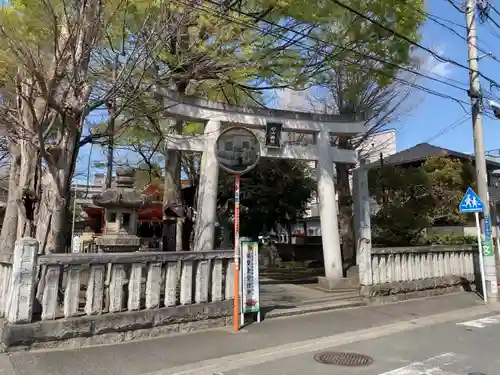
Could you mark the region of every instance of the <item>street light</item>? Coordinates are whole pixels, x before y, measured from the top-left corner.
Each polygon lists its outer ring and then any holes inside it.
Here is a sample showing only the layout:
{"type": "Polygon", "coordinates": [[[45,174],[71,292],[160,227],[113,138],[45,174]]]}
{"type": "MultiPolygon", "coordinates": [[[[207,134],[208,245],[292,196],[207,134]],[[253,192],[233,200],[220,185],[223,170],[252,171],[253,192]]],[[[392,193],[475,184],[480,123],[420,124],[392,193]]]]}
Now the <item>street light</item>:
{"type": "Polygon", "coordinates": [[[500,119],[500,104],[492,100],[490,100],[489,103],[490,106],[493,110],[494,114],[496,118],[500,119]]]}

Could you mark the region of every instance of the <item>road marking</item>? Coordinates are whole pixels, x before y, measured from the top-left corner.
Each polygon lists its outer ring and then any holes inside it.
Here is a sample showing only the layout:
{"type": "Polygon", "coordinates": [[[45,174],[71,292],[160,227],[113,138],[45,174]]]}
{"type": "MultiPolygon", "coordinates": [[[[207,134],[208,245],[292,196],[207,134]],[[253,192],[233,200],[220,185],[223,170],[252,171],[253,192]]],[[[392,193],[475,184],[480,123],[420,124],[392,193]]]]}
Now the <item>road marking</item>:
{"type": "Polygon", "coordinates": [[[461,357],[452,352],[446,353],[433,357],[421,362],[414,362],[407,366],[403,367],[379,374],[380,375],[460,375],[446,370],[442,368],[460,361],[461,357]]]}
{"type": "Polygon", "coordinates": [[[459,325],[471,327],[478,328],[485,328],[485,327],[490,325],[499,324],[500,322],[500,315],[494,315],[496,316],[487,317],[479,319],[458,323],[456,324],[459,325]]]}
{"type": "MultiPolygon", "coordinates": [[[[282,345],[271,348],[246,352],[202,361],[165,369],[144,375],[212,375],[217,372],[222,373],[247,367],[296,356],[301,354],[312,353],[338,346],[360,342],[390,335],[401,332],[409,331],[438,324],[476,317],[486,313],[499,310],[500,305],[496,304],[489,306],[480,306],[437,314],[411,320],[401,321],[386,325],[309,340],[282,345]]],[[[458,374],[434,373],[428,374],[424,373],[421,375],[456,375],[458,374]]],[[[407,375],[417,375],[409,372],[407,375]]],[[[396,374],[395,375],[405,375],[404,373],[396,374]]]]}

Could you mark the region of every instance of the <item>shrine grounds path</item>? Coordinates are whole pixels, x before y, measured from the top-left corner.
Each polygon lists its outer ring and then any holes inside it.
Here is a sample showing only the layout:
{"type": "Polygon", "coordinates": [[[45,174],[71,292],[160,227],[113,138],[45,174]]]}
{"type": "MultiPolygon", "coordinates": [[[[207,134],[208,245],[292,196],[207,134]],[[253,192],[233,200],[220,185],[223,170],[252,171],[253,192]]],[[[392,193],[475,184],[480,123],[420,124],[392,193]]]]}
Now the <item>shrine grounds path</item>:
{"type": "Polygon", "coordinates": [[[82,374],[101,375],[261,375],[327,375],[403,375],[467,375],[469,369],[491,375],[498,375],[499,364],[497,339],[500,333],[500,304],[486,305],[473,293],[461,293],[450,295],[377,306],[360,307],[267,320],[247,326],[239,333],[232,333],[230,329],[221,329],[120,344],[72,350],[53,350],[7,353],[0,356],[0,375],[78,375],[82,374]],[[368,367],[358,368],[319,364],[313,360],[313,355],[324,350],[346,350],[359,352],[374,357],[374,363],[368,367]],[[458,326],[457,323],[470,321],[487,316],[495,316],[487,321],[458,326]]]}

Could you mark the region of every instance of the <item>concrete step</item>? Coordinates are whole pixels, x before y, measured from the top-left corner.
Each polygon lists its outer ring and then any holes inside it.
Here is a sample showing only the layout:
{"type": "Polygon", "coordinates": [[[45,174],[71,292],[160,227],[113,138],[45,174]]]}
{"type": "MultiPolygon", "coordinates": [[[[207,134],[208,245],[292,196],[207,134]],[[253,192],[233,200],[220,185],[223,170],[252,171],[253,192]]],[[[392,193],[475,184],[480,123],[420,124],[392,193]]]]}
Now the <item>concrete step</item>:
{"type": "Polygon", "coordinates": [[[359,288],[359,278],[356,274],[355,276],[351,276],[333,280],[325,277],[318,277],[318,286],[323,289],[328,291],[333,290],[351,290],[359,288]]]}

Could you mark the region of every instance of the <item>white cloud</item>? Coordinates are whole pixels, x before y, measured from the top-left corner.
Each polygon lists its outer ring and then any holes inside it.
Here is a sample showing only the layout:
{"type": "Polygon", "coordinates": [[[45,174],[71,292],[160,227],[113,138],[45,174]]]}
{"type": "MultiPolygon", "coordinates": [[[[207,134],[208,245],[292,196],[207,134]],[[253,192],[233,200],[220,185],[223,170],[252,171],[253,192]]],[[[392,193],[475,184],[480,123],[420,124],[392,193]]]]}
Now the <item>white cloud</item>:
{"type": "Polygon", "coordinates": [[[305,90],[279,89],[274,90],[273,96],[268,103],[269,106],[279,109],[303,112],[324,113],[329,113],[332,111],[329,107],[332,101],[328,92],[318,87],[313,86],[305,90]]]}
{"type": "MultiPolygon", "coordinates": [[[[452,73],[452,66],[450,63],[441,61],[432,55],[429,54],[423,58],[423,65],[422,63],[421,68],[424,74],[427,73],[442,77],[449,77],[452,73]]],[[[440,47],[432,49],[437,55],[444,56],[444,48],[440,47]]]]}
{"type": "Polygon", "coordinates": [[[313,108],[311,101],[311,96],[309,90],[304,90],[298,91],[286,88],[288,89],[280,89],[275,91],[276,99],[276,107],[280,109],[299,111],[305,111],[303,112],[311,111],[313,108]]]}

